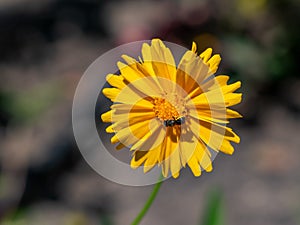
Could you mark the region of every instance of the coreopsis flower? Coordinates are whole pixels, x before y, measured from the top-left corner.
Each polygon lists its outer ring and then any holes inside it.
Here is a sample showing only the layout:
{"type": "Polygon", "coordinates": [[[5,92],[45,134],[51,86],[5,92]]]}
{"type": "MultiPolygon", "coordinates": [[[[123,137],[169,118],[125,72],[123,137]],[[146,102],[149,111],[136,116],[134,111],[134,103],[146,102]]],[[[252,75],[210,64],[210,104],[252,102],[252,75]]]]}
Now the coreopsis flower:
{"type": "Polygon", "coordinates": [[[240,139],[227,125],[230,119],[242,117],[239,113],[227,107],[240,103],[242,94],[233,92],[242,85],[238,82],[228,85],[229,76],[224,75],[214,76],[221,59],[219,55],[212,55],[212,48],[207,49],[198,56],[196,52],[196,44],[193,43],[192,48],[183,55],[177,67],[172,54],[160,39],[153,39],[151,45],[144,43],[141,50],[142,57],[137,60],[126,55],[121,56],[126,61],[117,63],[121,75],[109,74],[106,81],[113,87],[103,89],[103,94],[112,101],[111,110],[101,115],[102,121],[112,123],[105,129],[109,133],[115,133],[111,140],[112,144],[119,143],[115,148],[120,149],[126,146],[132,151],[131,167],[136,168],[143,165],[145,173],[157,165],[162,167],[162,173],[166,178],[170,173],[174,178],[178,177],[182,167],[189,166],[195,176],[200,176],[202,170],[209,172],[212,168],[212,153],[220,151],[227,154],[232,154],[234,150],[231,142],[239,143],[240,139]]]}

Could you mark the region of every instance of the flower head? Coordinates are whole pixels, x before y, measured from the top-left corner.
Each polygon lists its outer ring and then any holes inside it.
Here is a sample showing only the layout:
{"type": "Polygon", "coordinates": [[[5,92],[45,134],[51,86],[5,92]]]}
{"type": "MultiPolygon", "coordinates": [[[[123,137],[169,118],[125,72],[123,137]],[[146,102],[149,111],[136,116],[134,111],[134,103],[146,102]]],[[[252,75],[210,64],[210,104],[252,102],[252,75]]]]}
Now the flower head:
{"type": "Polygon", "coordinates": [[[182,167],[189,166],[195,176],[200,176],[202,170],[212,171],[212,153],[220,151],[227,154],[232,154],[234,149],[230,142],[239,143],[240,139],[232,130],[226,126],[231,118],[237,118],[242,117],[239,113],[228,108],[241,102],[241,93],[233,93],[242,84],[238,82],[228,85],[229,76],[224,75],[214,76],[221,59],[219,55],[211,55],[213,50],[209,48],[198,56],[196,52],[196,46],[194,42],[191,49],[183,55],[177,67],[174,58],[169,48],[168,49],[160,39],[153,39],[150,45],[144,43],[141,50],[142,56],[138,61],[126,55],[121,56],[126,63],[118,62],[118,67],[121,75],[109,74],[106,81],[113,87],[103,89],[103,94],[113,102],[111,110],[101,115],[102,121],[112,123],[105,129],[109,133],[115,133],[111,140],[112,144],[119,143],[116,148],[120,149],[126,146],[133,152],[131,167],[136,168],[143,165],[145,173],[157,165],[162,166],[162,173],[166,178],[170,172],[173,177],[177,178],[182,167]]]}

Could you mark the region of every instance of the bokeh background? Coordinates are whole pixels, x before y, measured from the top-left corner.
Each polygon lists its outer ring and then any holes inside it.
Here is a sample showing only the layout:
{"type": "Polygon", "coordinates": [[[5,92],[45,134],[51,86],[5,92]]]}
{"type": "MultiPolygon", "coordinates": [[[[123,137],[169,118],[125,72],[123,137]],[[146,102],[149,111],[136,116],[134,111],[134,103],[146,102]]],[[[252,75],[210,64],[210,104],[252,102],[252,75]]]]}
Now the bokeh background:
{"type": "Polygon", "coordinates": [[[129,224],[142,207],[153,187],[129,187],[116,184],[104,179],[89,167],[78,150],[72,132],[71,116],[72,100],[78,82],[85,70],[95,59],[106,51],[123,43],[156,37],[190,48],[193,40],[197,43],[200,51],[212,46],[215,53],[221,53],[222,59],[218,74],[231,74],[232,81],[242,80],[243,102],[235,108],[244,115],[243,119],[234,121],[230,124],[242,138],[233,156],[219,154],[214,162],[213,173],[205,173],[199,178],[195,178],[188,169],[183,169],[178,180],[170,179],[164,183],[157,199],[141,224],[178,225],[184,224],[223,225],[291,225],[300,224],[300,163],[299,113],[300,107],[300,83],[298,64],[300,53],[300,2],[296,0],[211,0],[134,1],[74,0],[0,0],[0,7],[0,225],[98,225],[129,224]]]}

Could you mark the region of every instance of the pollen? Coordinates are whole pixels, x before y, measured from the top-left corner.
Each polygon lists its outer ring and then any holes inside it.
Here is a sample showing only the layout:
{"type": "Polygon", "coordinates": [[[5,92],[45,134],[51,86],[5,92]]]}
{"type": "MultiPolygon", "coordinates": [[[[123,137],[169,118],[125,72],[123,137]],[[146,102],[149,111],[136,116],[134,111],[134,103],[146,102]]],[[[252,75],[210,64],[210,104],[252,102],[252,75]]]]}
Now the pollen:
{"type": "Polygon", "coordinates": [[[185,116],[186,112],[183,100],[176,95],[166,95],[161,97],[154,97],[152,101],[153,105],[153,110],[157,118],[164,121],[165,120],[171,120],[178,117],[185,116]]]}

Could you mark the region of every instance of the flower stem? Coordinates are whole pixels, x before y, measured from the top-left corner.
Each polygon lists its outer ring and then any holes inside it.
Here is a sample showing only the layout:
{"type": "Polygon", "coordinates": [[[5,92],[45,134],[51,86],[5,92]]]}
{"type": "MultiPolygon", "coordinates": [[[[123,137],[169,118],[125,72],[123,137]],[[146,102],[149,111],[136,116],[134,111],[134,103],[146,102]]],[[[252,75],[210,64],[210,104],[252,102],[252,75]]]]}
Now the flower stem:
{"type": "Polygon", "coordinates": [[[152,192],[149,197],[144,206],[140,212],[132,223],[131,225],[138,225],[145,215],[152,204],[161,186],[163,178],[163,175],[161,174],[158,180],[158,181],[155,185],[152,191],[152,192]]]}

